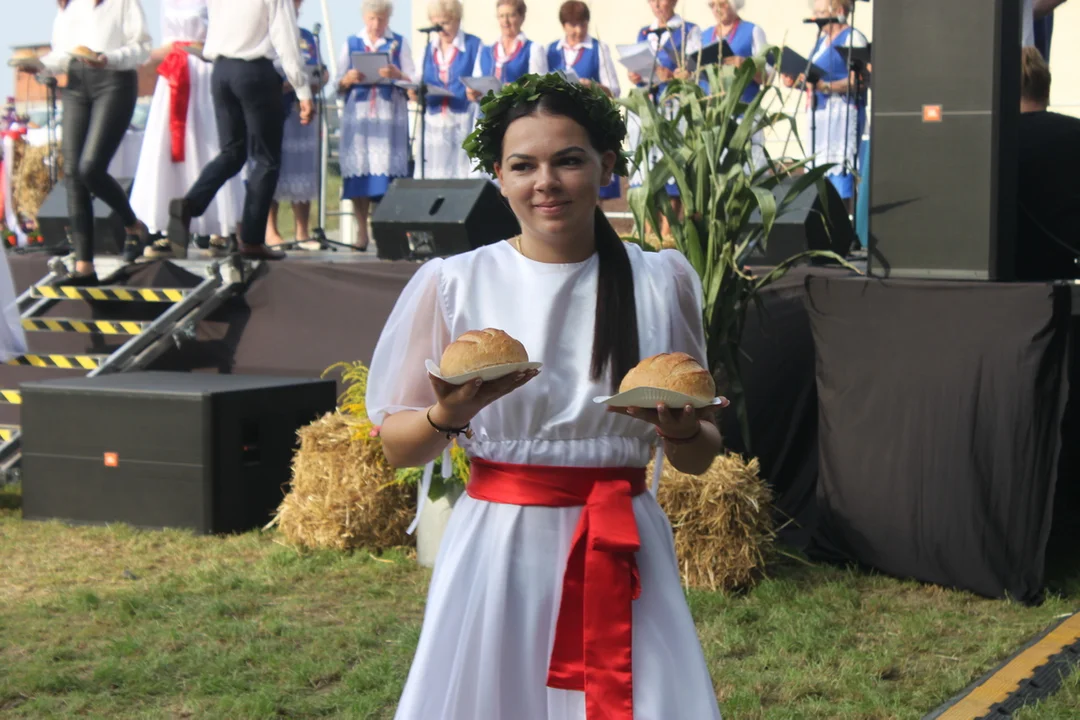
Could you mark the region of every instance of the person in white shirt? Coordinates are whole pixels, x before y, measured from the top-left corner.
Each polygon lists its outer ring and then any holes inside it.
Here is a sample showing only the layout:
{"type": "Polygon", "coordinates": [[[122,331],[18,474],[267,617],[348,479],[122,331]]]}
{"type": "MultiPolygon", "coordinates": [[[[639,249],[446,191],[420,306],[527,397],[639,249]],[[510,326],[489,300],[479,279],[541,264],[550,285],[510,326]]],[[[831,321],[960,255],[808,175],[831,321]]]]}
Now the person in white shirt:
{"type": "MultiPolygon", "coordinates": [[[[154,234],[164,234],[168,226],[170,201],[188,189],[221,149],[215,115],[215,104],[211,95],[212,65],[188,51],[205,44],[209,23],[207,0],[160,0],[161,46],[151,52],[151,61],[158,61],[158,78],[146,125],[131,196],[132,207],[154,234]]],[[[210,249],[216,255],[227,251],[227,238],[238,230],[243,193],[241,178],[233,178],[219,191],[207,210],[191,227],[196,234],[210,236],[210,249]]],[[[163,237],[144,250],[147,257],[162,258],[174,255],[169,239],[163,237]]]]}
{"type": "MultiPolygon", "coordinates": [[[[549,70],[544,46],[528,39],[522,30],[527,10],[525,0],[496,0],[496,14],[501,33],[500,38],[480,51],[473,69],[474,77],[494,77],[505,83],[513,83],[525,74],[546,74],[549,70]]],[[[480,101],[480,92],[470,89],[466,92],[471,100],[480,101]]]]}
{"type": "Polygon", "coordinates": [[[244,169],[250,151],[252,160],[242,215],[239,254],[249,259],[280,260],[286,255],[265,245],[266,227],[280,172],[285,118],[281,78],[273,64],[278,58],[287,80],[295,89],[302,123],[310,123],[314,110],[309,78],[300,54],[298,25],[292,0],[208,0],[209,24],[203,55],[214,63],[212,88],[217,124],[222,147],[220,154],[206,166],[185,197],[170,202],[169,239],[175,251],[187,251],[191,218],[202,216],[221,187],[244,169]]]}
{"type": "Polygon", "coordinates": [[[75,273],[64,282],[75,285],[96,285],[98,280],[94,265],[94,224],[92,196],[101,199],[121,217],[128,234],[125,244],[125,255],[132,258],[148,240],[149,232],[133,211],[124,191],[107,170],[130,125],[138,95],[137,67],[148,59],[151,45],[140,0],[58,0],[59,11],[54,22],[50,52],[40,59],[50,74],[67,74],[67,85],[63,93],[62,146],[72,240],[76,257],[75,273]]]}

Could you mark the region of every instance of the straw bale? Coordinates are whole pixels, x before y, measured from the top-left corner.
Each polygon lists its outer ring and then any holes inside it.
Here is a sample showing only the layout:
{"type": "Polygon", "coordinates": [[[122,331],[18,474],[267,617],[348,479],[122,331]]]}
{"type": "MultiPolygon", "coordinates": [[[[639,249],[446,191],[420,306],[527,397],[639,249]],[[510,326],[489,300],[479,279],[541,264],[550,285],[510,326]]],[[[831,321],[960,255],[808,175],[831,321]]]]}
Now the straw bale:
{"type": "Polygon", "coordinates": [[[291,491],[284,499],[271,526],[276,525],[289,543],[299,547],[346,550],[361,547],[378,552],[390,548],[408,544],[407,528],[411,520],[414,505],[412,489],[395,482],[394,470],[389,466],[383,454],[380,440],[373,434],[370,422],[339,412],[328,414],[299,431],[300,448],[294,456],[291,491]]]}
{"type": "Polygon", "coordinates": [[[12,196],[17,212],[24,218],[36,218],[41,207],[52,188],[47,164],[48,146],[30,146],[24,142],[17,142],[16,147],[16,155],[12,177],[12,196]]]}
{"type": "Polygon", "coordinates": [[[720,455],[709,470],[699,477],[680,473],[666,462],[658,494],[658,500],[671,521],[674,533],[674,543],[683,581],[686,586],[723,591],[734,591],[747,588],[760,578],[773,546],[775,531],[771,512],[772,492],[759,474],[759,464],[756,458],[747,462],[740,455],[720,455]]]}

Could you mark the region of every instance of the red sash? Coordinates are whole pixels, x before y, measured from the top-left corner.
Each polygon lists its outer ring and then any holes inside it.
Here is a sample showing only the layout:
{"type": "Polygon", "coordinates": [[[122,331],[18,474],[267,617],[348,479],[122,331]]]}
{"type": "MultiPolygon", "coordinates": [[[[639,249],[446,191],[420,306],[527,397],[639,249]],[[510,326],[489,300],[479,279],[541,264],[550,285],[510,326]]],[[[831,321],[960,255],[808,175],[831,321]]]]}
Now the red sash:
{"type": "Polygon", "coordinates": [[[641,588],[635,554],[641,547],[631,499],[646,491],[644,468],[586,468],[519,465],[492,462],[473,458],[467,492],[473,498],[490,502],[528,506],[566,507],[585,506],[573,538],[566,569],[547,683],[548,687],[585,692],[586,712],[590,720],[633,720],[632,641],[632,601],[640,596],[641,588]]]}
{"type": "Polygon", "coordinates": [[[158,68],[157,73],[168,81],[170,90],[169,124],[171,143],[171,158],[174,163],[184,162],[185,158],[185,150],[186,128],[191,86],[188,53],[181,49],[180,44],[174,44],[173,48],[168,54],[158,68]]]}

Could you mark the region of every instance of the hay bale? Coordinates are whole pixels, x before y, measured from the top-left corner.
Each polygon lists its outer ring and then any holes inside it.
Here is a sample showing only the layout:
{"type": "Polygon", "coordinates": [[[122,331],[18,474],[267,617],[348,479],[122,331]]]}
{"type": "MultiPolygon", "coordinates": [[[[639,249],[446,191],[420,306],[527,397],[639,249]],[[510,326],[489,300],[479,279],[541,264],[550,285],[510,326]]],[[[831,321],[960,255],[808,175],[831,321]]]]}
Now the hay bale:
{"type": "Polygon", "coordinates": [[[411,520],[414,506],[412,490],[394,482],[395,474],[383,455],[380,439],[371,436],[371,423],[337,411],[328,414],[298,432],[302,444],[294,457],[291,490],[279,507],[278,514],[268,527],[276,525],[291,544],[300,547],[344,550],[363,547],[375,551],[408,544],[407,528],[411,520]]]}
{"type": "Polygon", "coordinates": [[[666,462],[657,499],[670,519],[674,532],[674,542],[683,581],[686,586],[723,591],[733,591],[747,588],[760,578],[773,546],[775,534],[771,512],[772,492],[760,476],[757,458],[747,462],[737,455],[721,455],[704,475],[696,476],[682,474],[666,462]]]}
{"type": "Polygon", "coordinates": [[[24,142],[17,142],[16,147],[16,155],[12,177],[12,197],[17,213],[24,219],[36,219],[40,209],[52,188],[49,176],[49,169],[46,163],[48,156],[48,146],[30,146],[24,142]]]}

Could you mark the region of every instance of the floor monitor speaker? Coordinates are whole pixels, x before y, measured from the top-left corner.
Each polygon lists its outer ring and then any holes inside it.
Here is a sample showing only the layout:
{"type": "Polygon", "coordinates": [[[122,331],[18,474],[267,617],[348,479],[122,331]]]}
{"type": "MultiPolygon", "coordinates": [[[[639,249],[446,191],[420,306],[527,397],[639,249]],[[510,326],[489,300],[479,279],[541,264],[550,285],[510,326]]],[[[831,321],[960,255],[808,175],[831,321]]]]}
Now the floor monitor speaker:
{"type": "Polygon", "coordinates": [[[28,519],[60,519],[89,524],[121,522],[149,528],[188,528],[201,533],[239,532],[260,528],[271,520],[288,486],[298,430],[336,407],[336,384],[330,380],[201,373],[138,372],[40,381],[22,384],[22,449],[23,515],[28,519]]]}
{"type": "Polygon", "coordinates": [[[486,179],[452,180],[425,180],[399,179],[394,182],[372,215],[372,231],[380,259],[395,260],[411,259],[415,260],[454,255],[515,236],[520,232],[519,224],[496,186],[486,179]]]}
{"type": "MultiPolygon", "coordinates": [[[[824,198],[816,185],[807,188],[790,202],[784,212],[776,218],[767,242],[763,249],[760,245],[752,250],[747,260],[749,264],[775,266],[794,256],[809,250],[830,250],[845,258],[856,244],[856,236],[844,203],[832,183],[827,180],[824,184],[825,192],[824,198]]],[[[778,203],[786,196],[795,179],[786,179],[773,189],[773,194],[778,203]]],[[[751,217],[751,224],[761,225],[760,211],[755,210],[751,217]]]]}

